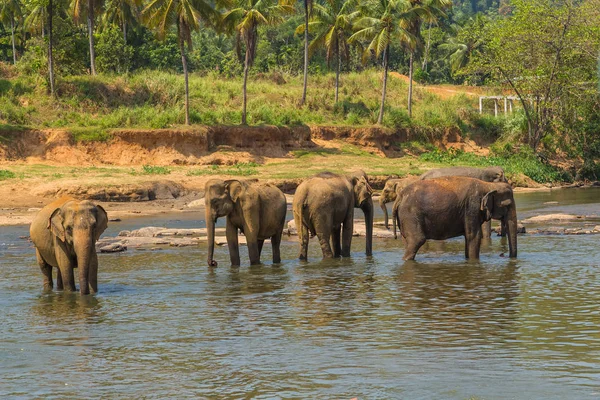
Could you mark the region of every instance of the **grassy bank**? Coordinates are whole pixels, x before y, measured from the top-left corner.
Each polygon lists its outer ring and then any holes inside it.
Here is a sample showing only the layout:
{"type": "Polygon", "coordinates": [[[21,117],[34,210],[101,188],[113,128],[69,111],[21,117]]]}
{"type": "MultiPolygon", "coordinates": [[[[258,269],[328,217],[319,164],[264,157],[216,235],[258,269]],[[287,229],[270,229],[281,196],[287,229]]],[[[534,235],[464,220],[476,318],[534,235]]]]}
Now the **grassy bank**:
{"type": "MultiPolygon", "coordinates": [[[[182,124],[184,120],[183,101],[183,76],[167,72],[150,71],[121,76],[84,76],[62,77],[57,82],[58,99],[48,97],[45,79],[38,76],[13,75],[0,79],[0,123],[37,127],[66,127],[79,129],[140,128],[164,128],[182,124]]],[[[298,104],[302,91],[302,78],[298,76],[277,73],[253,75],[248,83],[248,120],[251,125],[269,124],[278,125],[315,124],[362,126],[371,125],[376,122],[381,93],[381,73],[373,69],[359,73],[344,74],[341,79],[340,102],[334,103],[334,74],[310,76],[307,104],[301,109],[298,104]]],[[[384,125],[391,127],[440,128],[457,126],[466,131],[489,127],[489,118],[478,116],[476,98],[459,95],[443,100],[433,93],[417,87],[414,96],[413,118],[409,120],[406,109],[408,87],[405,81],[391,74],[388,85],[384,125]]],[[[190,82],[191,123],[210,125],[220,124],[231,125],[239,124],[241,117],[241,78],[228,78],[217,74],[201,75],[191,74],[190,82]]]]}

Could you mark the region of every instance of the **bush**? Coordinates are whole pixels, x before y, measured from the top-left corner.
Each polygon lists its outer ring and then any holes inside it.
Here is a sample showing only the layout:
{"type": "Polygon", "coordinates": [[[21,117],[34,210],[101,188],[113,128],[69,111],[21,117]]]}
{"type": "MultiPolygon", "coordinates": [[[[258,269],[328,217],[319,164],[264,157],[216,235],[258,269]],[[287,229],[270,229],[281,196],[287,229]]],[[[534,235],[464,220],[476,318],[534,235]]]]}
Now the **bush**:
{"type": "Polygon", "coordinates": [[[7,170],[1,170],[0,168],[0,181],[10,179],[15,178],[16,175],[12,172],[7,170]]]}
{"type": "Polygon", "coordinates": [[[110,26],[97,36],[96,34],[96,66],[100,72],[124,73],[130,70],[133,53],[133,48],[126,44],[121,31],[116,26],[110,26]]]}

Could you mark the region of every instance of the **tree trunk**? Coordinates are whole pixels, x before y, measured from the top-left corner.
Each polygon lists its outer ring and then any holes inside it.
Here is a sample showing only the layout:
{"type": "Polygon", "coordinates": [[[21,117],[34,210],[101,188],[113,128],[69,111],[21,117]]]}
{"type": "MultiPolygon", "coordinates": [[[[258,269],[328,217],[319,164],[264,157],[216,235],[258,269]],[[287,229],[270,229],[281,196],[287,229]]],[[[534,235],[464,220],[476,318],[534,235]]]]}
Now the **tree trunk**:
{"type": "Polygon", "coordinates": [[[308,70],[308,43],[309,37],[308,33],[309,27],[309,19],[308,0],[304,0],[305,21],[304,44],[304,67],[303,88],[303,92],[301,101],[300,106],[304,105],[306,101],[307,88],[308,70]]]}
{"type": "Polygon", "coordinates": [[[341,64],[341,56],[339,46],[339,38],[336,43],[337,63],[336,73],[335,90],[335,103],[338,103],[339,85],[339,80],[341,64]]]}
{"type": "Polygon", "coordinates": [[[125,44],[127,44],[127,23],[126,23],[124,15],[123,16],[123,22],[122,26],[123,32],[123,36],[125,44]]]}
{"type": "Polygon", "coordinates": [[[414,58],[414,51],[410,53],[409,68],[409,80],[408,101],[408,112],[409,118],[412,118],[412,100],[413,84],[413,80],[414,58]]]}
{"type": "Polygon", "coordinates": [[[429,23],[428,30],[428,37],[426,45],[423,59],[422,68],[425,71],[427,71],[427,61],[429,53],[430,48],[431,36],[431,23],[429,23]]]}
{"type": "Polygon", "coordinates": [[[386,94],[386,90],[388,73],[388,64],[389,48],[389,44],[384,51],[383,60],[384,67],[383,76],[382,94],[379,114],[377,124],[381,125],[383,121],[384,107],[386,94]]]}
{"type": "Polygon", "coordinates": [[[14,29],[14,20],[11,19],[11,35],[12,43],[13,61],[16,66],[17,59],[16,58],[15,40],[14,29]]]}
{"type": "Polygon", "coordinates": [[[55,95],[54,80],[53,57],[53,53],[52,49],[53,43],[53,28],[52,24],[53,20],[53,0],[49,0],[47,7],[48,29],[48,35],[49,39],[48,46],[48,64],[50,85],[51,95],[53,96],[55,95]]]}
{"type": "Polygon", "coordinates": [[[185,54],[184,41],[180,36],[179,38],[179,42],[182,61],[183,70],[184,74],[185,90],[185,124],[188,125],[190,124],[189,119],[189,92],[188,73],[187,62],[185,54]]]}
{"type": "Polygon", "coordinates": [[[242,125],[246,125],[247,123],[246,107],[247,105],[247,81],[249,66],[249,59],[250,55],[249,53],[249,49],[246,50],[244,69],[243,88],[243,98],[242,121],[242,125]]]}
{"type": "Polygon", "coordinates": [[[89,38],[90,54],[90,58],[91,74],[96,76],[95,60],[94,39],[93,35],[94,27],[94,11],[93,0],[88,0],[88,32],[89,38]]]}

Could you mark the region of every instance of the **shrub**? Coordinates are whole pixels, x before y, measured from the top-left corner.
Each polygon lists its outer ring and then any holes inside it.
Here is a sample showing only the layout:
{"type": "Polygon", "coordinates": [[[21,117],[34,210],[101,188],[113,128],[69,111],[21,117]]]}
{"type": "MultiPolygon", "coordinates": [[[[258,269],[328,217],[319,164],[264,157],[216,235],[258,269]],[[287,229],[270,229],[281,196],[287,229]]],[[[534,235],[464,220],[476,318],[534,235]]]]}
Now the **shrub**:
{"type": "Polygon", "coordinates": [[[0,181],[10,179],[15,178],[16,175],[12,172],[7,170],[0,169],[0,181]]]}
{"type": "Polygon", "coordinates": [[[114,26],[110,26],[101,33],[97,35],[96,49],[96,64],[100,72],[124,73],[130,70],[133,53],[133,48],[127,45],[120,30],[114,26]]]}

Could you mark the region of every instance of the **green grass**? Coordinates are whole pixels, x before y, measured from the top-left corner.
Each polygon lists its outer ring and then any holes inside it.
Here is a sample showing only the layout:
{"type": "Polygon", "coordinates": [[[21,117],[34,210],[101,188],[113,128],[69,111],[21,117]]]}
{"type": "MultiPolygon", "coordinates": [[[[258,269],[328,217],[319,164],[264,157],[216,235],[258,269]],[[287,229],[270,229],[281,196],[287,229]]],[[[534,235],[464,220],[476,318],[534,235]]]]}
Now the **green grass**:
{"type": "Polygon", "coordinates": [[[249,162],[245,163],[237,163],[233,165],[226,168],[222,168],[217,165],[212,165],[207,168],[190,170],[185,174],[188,176],[219,175],[246,176],[256,175],[259,173],[257,168],[259,165],[253,162],[249,162]]]}
{"type": "Polygon", "coordinates": [[[0,169],[0,181],[14,178],[16,177],[15,173],[11,171],[0,169]]]}
{"type": "MultiPolygon", "coordinates": [[[[143,71],[126,75],[70,76],[60,77],[57,82],[58,99],[53,99],[41,88],[36,77],[22,75],[5,81],[6,90],[0,90],[0,124],[15,126],[76,128],[74,135],[78,141],[95,140],[107,140],[108,135],[104,130],[115,128],[165,128],[184,124],[184,102],[183,79],[181,75],[159,71],[143,71]]],[[[248,84],[248,123],[252,125],[271,124],[281,126],[290,126],[299,124],[369,126],[376,123],[381,93],[381,71],[367,70],[362,72],[343,74],[341,78],[340,102],[334,103],[334,74],[311,75],[306,106],[299,108],[298,102],[302,94],[302,76],[285,75],[285,84],[276,84],[267,74],[251,75],[248,84]]],[[[448,127],[476,126],[476,99],[458,96],[444,101],[421,88],[414,89],[413,119],[407,118],[407,83],[400,79],[389,76],[384,125],[393,128],[426,128],[441,132],[448,127]]],[[[191,74],[189,82],[190,92],[190,118],[192,123],[210,125],[238,125],[241,120],[242,90],[242,77],[228,78],[216,73],[205,75],[191,74]]]]}
{"type": "Polygon", "coordinates": [[[570,176],[563,171],[548,164],[544,163],[529,150],[523,147],[518,153],[503,155],[478,156],[472,153],[468,153],[461,150],[451,149],[449,151],[435,150],[425,153],[420,156],[420,160],[443,165],[462,165],[478,167],[495,166],[499,166],[503,168],[509,177],[513,175],[521,173],[529,177],[538,183],[553,182],[562,182],[571,180],[570,176]]]}
{"type": "Polygon", "coordinates": [[[146,165],[142,166],[142,174],[147,175],[167,175],[171,173],[171,169],[167,167],[161,166],[157,166],[146,165]]]}

